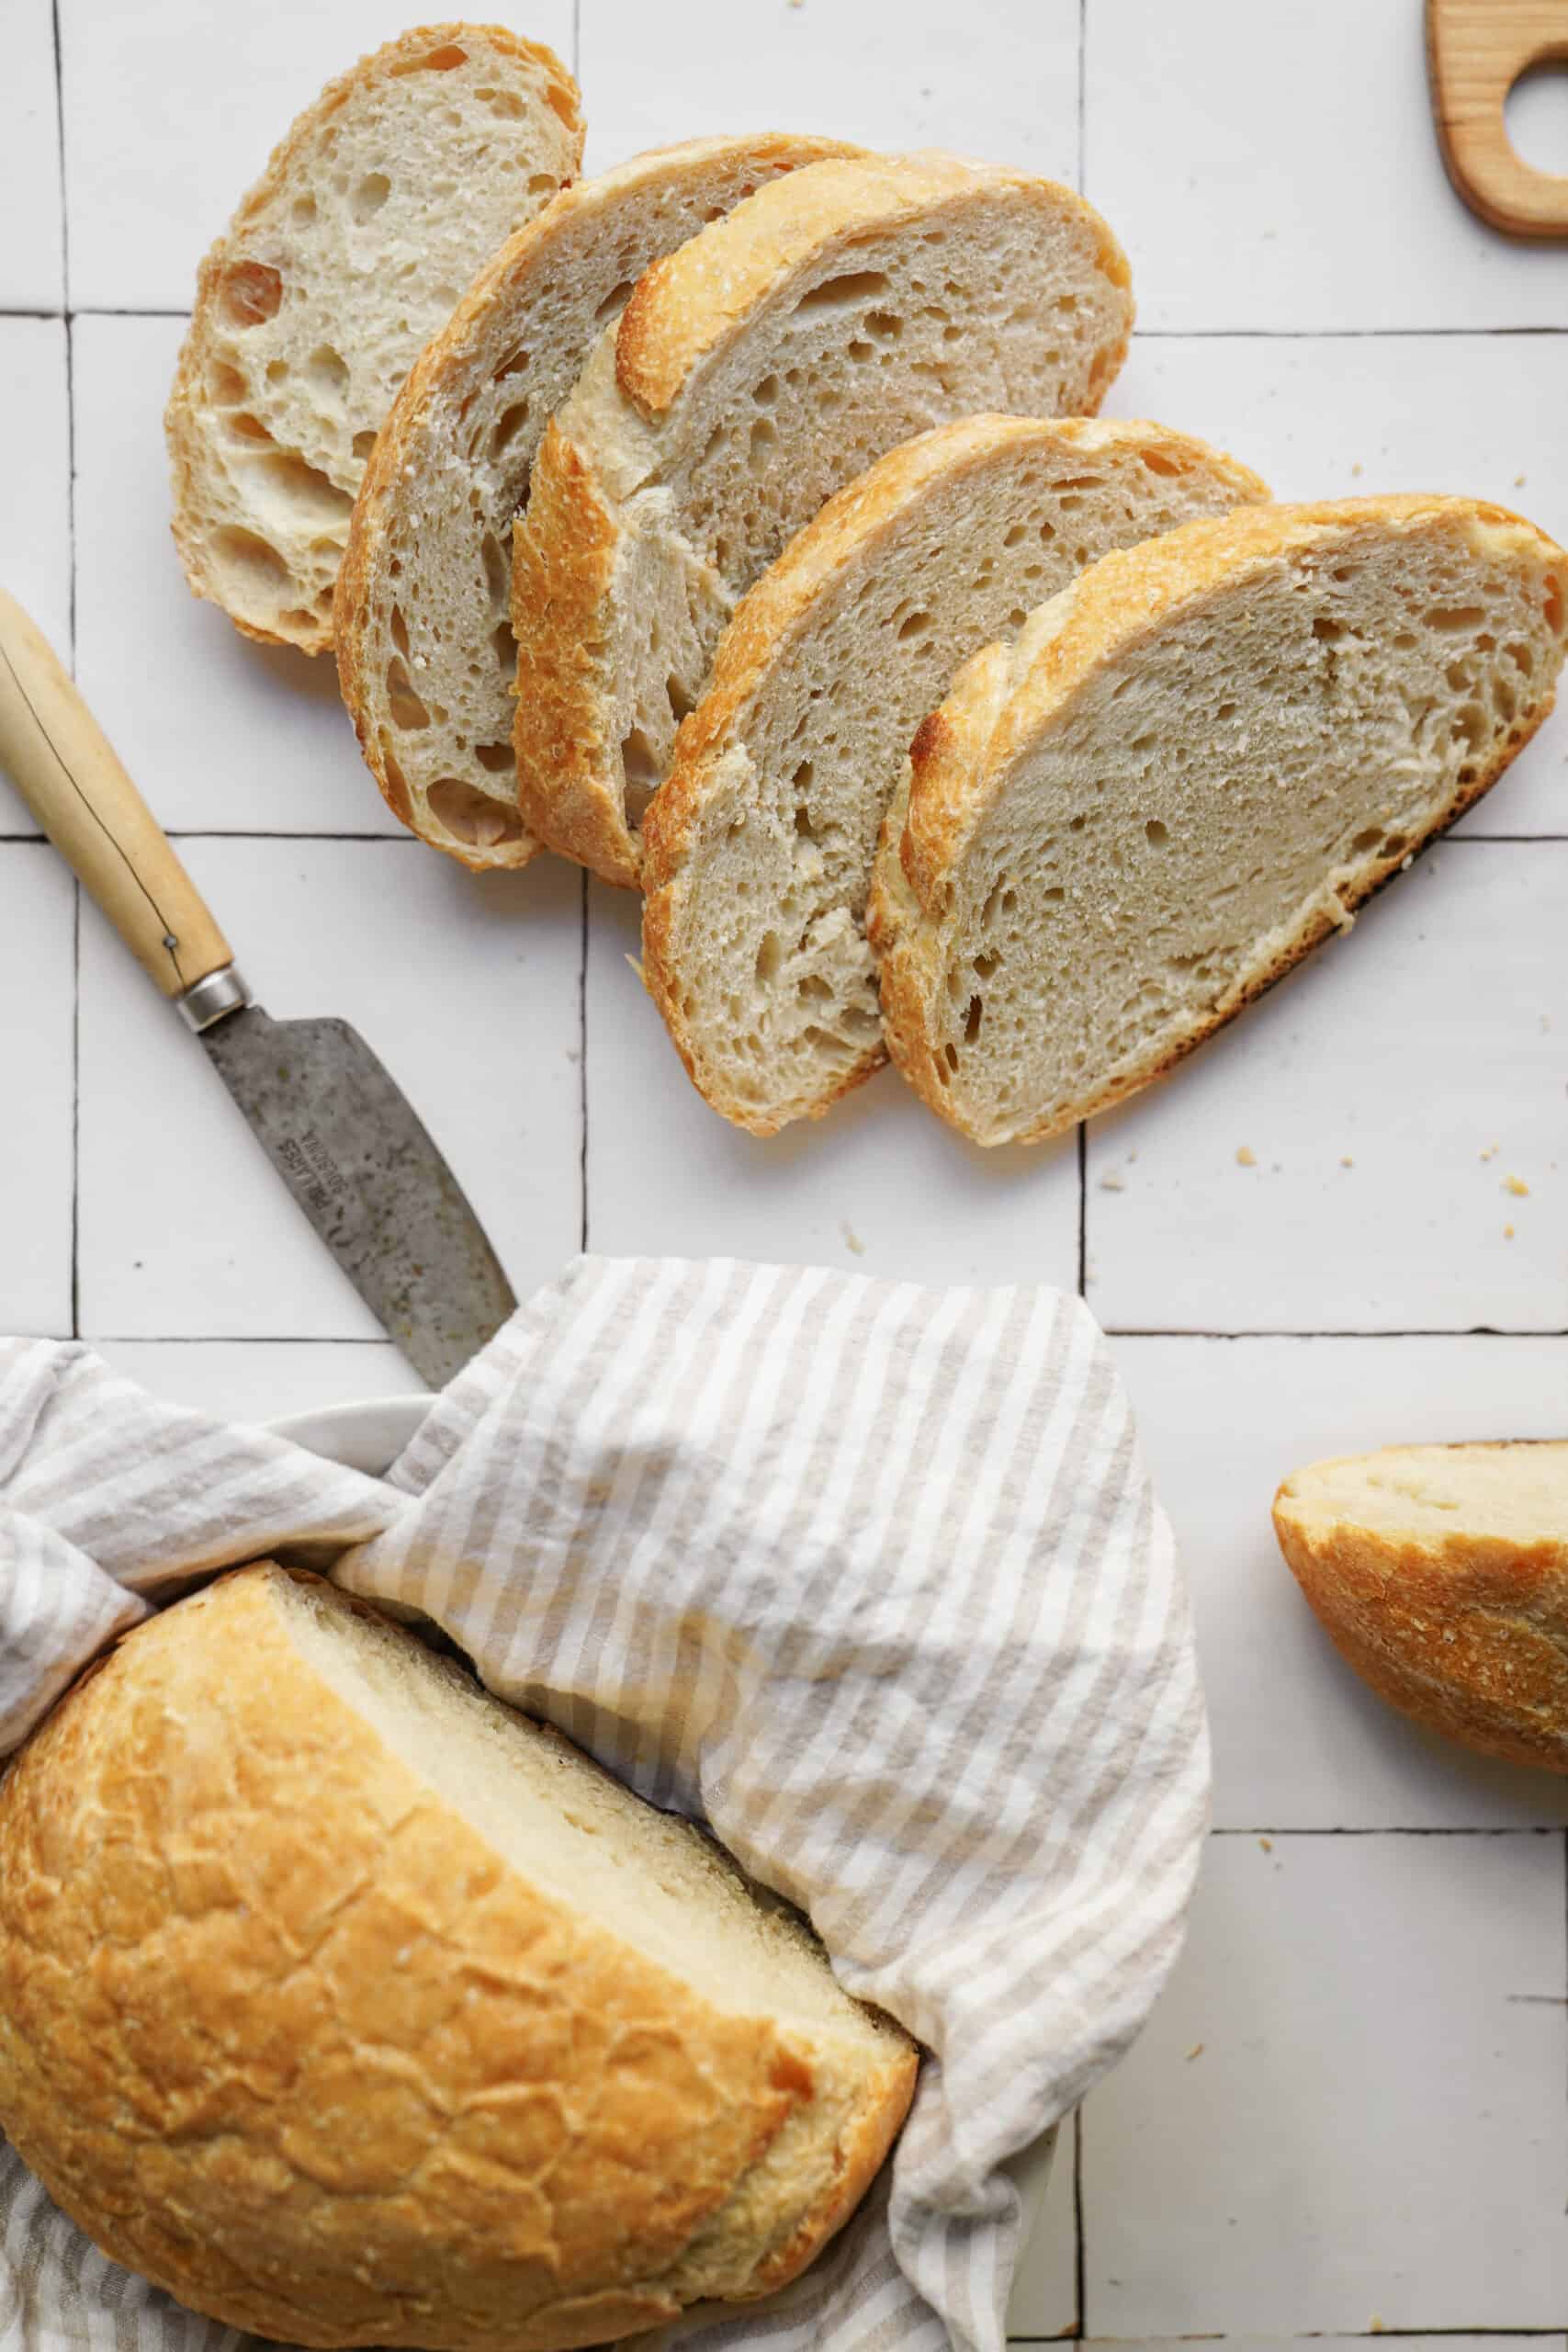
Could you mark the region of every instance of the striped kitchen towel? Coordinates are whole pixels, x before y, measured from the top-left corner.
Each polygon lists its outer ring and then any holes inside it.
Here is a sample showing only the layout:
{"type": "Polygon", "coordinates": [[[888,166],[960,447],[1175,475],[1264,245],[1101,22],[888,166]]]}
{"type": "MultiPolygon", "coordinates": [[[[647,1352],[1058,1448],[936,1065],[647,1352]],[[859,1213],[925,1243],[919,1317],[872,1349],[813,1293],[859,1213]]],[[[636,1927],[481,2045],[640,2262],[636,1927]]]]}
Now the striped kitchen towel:
{"type": "MultiPolygon", "coordinates": [[[[795,2286],[765,2304],[694,2314],[659,2340],[864,2352],[886,2346],[991,2352],[1001,2343],[1021,2216],[1010,2160],[1048,2132],[1131,2042],[1175,1958],[1206,1826],[1209,1757],[1184,1594],[1107,1345],[1080,1300],[1040,1288],[935,1290],[799,1269],[584,1258],[526,1306],[446,1393],[384,1482],[318,1463],[280,1439],[157,1406],[81,1350],[25,1341],[0,1351],[0,1721],[14,1742],[101,1643],[205,1571],[299,1541],[336,1549],[339,1582],[451,1634],[500,1696],[553,1722],[652,1801],[701,1816],[749,1870],[808,1911],[848,1987],[897,2015],[927,2050],[915,2105],[889,2170],[849,2229],[795,2286]]],[[[195,2352],[241,2341],[107,2265],[53,2210],[7,2150],[0,2177],[0,2348],[113,2342],[119,2352],[195,2352]]]]}

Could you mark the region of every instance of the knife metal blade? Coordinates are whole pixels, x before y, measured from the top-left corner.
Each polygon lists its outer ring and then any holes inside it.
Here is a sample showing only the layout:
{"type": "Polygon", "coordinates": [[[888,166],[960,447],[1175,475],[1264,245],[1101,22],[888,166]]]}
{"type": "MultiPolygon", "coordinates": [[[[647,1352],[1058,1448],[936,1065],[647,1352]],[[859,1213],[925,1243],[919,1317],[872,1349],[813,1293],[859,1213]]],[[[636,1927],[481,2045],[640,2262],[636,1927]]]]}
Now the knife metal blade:
{"type": "Polygon", "coordinates": [[[197,1032],[211,1062],[306,1216],[394,1341],[431,1386],[442,1387],[506,1320],[517,1303],[482,1227],[430,1134],[378,1057],[351,1025],[336,1018],[274,1020],[258,1005],[246,1003],[197,1032]]]}

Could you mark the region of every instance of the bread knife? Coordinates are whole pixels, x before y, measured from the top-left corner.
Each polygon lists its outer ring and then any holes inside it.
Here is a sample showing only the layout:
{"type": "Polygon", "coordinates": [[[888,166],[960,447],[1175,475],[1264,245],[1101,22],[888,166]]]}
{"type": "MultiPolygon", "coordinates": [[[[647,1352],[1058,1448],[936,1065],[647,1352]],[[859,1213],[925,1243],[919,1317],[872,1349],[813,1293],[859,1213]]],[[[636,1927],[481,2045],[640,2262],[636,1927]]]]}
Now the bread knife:
{"type": "Polygon", "coordinates": [[[428,1384],[442,1386],[500,1327],[517,1303],[496,1255],[455,1176],[407,1099],[355,1029],[337,1018],[275,1020],[253,1001],[223,933],[42,634],[23,609],[0,590],[0,763],[122,941],[194,1033],[298,1204],[389,1334],[428,1384]]]}

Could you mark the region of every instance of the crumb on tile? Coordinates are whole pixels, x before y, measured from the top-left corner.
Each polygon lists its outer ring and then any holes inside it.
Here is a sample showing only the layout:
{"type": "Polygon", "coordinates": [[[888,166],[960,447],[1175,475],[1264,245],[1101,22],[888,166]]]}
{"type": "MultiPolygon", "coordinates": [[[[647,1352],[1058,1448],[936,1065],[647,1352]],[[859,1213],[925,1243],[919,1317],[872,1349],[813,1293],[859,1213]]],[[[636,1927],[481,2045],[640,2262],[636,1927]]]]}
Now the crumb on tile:
{"type": "Polygon", "coordinates": [[[1125,1190],[1124,1180],[1118,1174],[1111,1172],[1101,1177],[1099,1181],[1099,1188],[1110,1192],[1122,1192],[1125,1190]]]}
{"type": "Polygon", "coordinates": [[[1189,2064],[1202,2054],[1205,2047],[1204,2042],[1199,2041],[1190,2047],[1185,2053],[1185,2060],[1189,2064]]]}
{"type": "Polygon", "coordinates": [[[1350,471],[1353,478],[1359,478],[1362,475],[1363,469],[1362,464],[1359,461],[1352,464],[1350,471]]]}
{"type": "Polygon", "coordinates": [[[1341,1155],[1339,1165],[1345,1169],[1350,1169],[1355,1165],[1351,1155],[1341,1155]]]}
{"type": "Polygon", "coordinates": [[[1267,1853],[1273,1851],[1273,1842],[1271,1838],[1266,1836],[1259,1836],[1258,1844],[1261,1850],[1267,1853]]]}
{"type": "Polygon", "coordinates": [[[1503,1229],[1503,1238],[1512,1240],[1516,1237],[1516,1228],[1510,1222],[1503,1229]]]}
{"type": "Polygon", "coordinates": [[[1250,1147],[1244,1144],[1236,1148],[1235,1156],[1236,1164],[1250,1168],[1258,1165],[1256,1155],[1250,1147]]]}
{"type": "Polygon", "coordinates": [[[1514,478],[1514,486],[1519,489],[1527,485],[1527,475],[1522,472],[1514,478]]]}
{"type": "Polygon", "coordinates": [[[840,1223],[840,1231],[846,1246],[852,1254],[861,1255],[864,1253],[864,1243],[846,1219],[840,1223]]]}
{"type": "Polygon", "coordinates": [[[627,953],[625,959],[641,985],[646,989],[647,985],[645,970],[642,960],[627,953]]]}
{"type": "Polygon", "coordinates": [[[1483,1162],[1488,1161],[1496,1156],[1499,1149],[1498,1144],[1493,1143],[1480,1152],[1480,1158],[1483,1162]]]}
{"type": "Polygon", "coordinates": [[[1530,1188],[1527,1182],[1517,1175],[1510,1175],[1504,1181],[1503,1189],[1511,1195],[1517,1197],[1529,1196],[1530,1188]]]}

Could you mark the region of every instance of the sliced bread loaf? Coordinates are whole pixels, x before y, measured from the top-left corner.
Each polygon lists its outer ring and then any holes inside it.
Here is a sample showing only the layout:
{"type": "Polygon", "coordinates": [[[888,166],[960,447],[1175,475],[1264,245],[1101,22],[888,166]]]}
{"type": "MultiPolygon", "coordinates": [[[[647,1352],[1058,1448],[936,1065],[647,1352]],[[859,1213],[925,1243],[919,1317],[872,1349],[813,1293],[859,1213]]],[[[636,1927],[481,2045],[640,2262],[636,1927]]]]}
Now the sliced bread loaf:
{"type": "Polygon", "coordinates": [[[1284,1480],[1274,1501],[1273,1520],[1283,1555],[1314,1610],[1346,1660],[1383,1699],[1432,1729],[1518,1763],[1568,1773],[1568,1442],[1398,1446],[1367,1455],[1317,1463],[1284,1480]]]}
{"type": "Polygon", "coordinates": [[[204,261],[165,421],[173,473],[175,540],[194,593],[217,602],[245,634],[320,653],[332,645],[332,597],[352,507],[372,443],[417,352],[446,319],[482,259],[576,174],[583,139],[577,85],[551,51],[497,27],[446,24],[408,31],[335,80],[296,122],[204,261]]]}
{"type": "Polygon", "coordinates": [[[874,963],[863,927],[879,828],[918,724],[945,691],[961,662],[1107,550],[1269,495],[1258,477],[1197,441],[1156,424],[982,417],[939,428],[895,449],[828,503],[742,600],[721,641],[705,695],[678,733],[673,767],[643,824],[643,975],[697,1089],[725,1116],[760,1135],[823,1111],[884,1060],[874,963]]]}
{"type": "Polygon", "coordinates": [[[531,466],[549,417],[573,386],[592,344],[648,266],[775,175],[847,149],[809,136],[762,135],[701,141],[645,155],[564,190],[491,258],[409,375],[381,431],[353,514],[334,610],[339,681],[367,761],[393,812],[422,837],[473,867],[525,865],[538,850],[518,813],[513,740],[516,650],[509,618],[512,521],[526,502],[531,466]]]}
{"type": "Polygon", "coordinates": [[[1014,641],[976,654],[919,732],[878,854],[871,922],[889,1049],[908,1080],[946,1120],[982,1143],[1053,1136],[1156,1078],[1258,995],[1494,783],[1550,710],[1568,640],[1568,556],[1532,526],[1497,507],[1457,498],[1401,497],[1252,509],[1108,556],[1034,615],[1014,641]]]}
{"type": "Polygon", "coordinates": [[[810,1931],[693,1827],[645,1805],[560,1738],[489,1698],[467,1674],[329,1586],[265,1565],[226,1578],[141,1626],[59,1706],[0,1784],[0,2125],[59,2203],[114,2258],[230,2325],[308,2346],[421,2346],[437,2352],[556,2352],[661,2324],[701,2298],[748,2299],[787,2282],[845,2220],[879,2165],[911,2099],[918,2055],[901,2030],[845,1995],[810,1931]]]}
{"type": "Polygon", "coordinates": [[[981,410],[1046,415],[1092,410],[1121,362],[1133,314],[1125,260],[1106,226],[1078,197],[1043,179],[940,156],[826,161],[769,186],[647,273],[543,441],[515,549],[513,616],[519,645],[516,742],[522,814],[543,841],[624,886],[637,882],[641,815],[669,764],[677,723],[700,697],[721,632],[740,595],[833,492],[891,447],[937,424],[981,410]]]}

